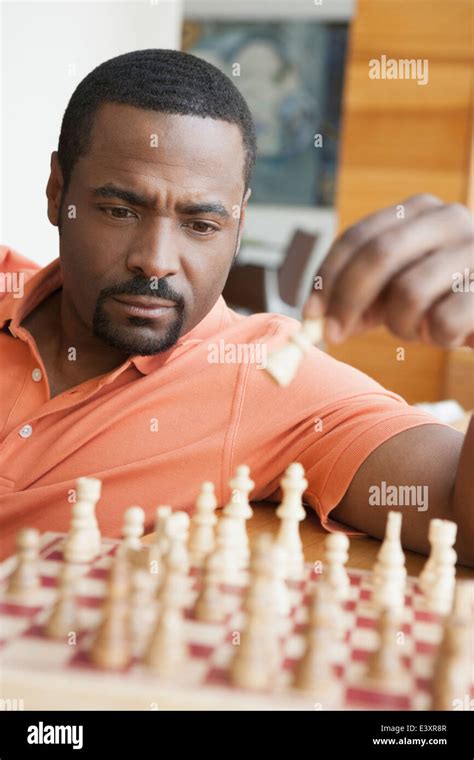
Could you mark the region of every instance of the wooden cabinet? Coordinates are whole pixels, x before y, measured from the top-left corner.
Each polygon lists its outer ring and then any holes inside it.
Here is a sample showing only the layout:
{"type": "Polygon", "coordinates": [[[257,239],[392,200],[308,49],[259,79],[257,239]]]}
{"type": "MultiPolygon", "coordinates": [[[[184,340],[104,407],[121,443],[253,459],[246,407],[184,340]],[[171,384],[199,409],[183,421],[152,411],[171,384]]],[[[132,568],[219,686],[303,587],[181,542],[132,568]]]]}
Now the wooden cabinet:
{"type": "MultiPolygon", "coordinates": [[[[343,134],[338,185],[337,206],[340,228],[344,228],[367,214],[418,192],[430,192],[449,202],[456,201],[473,204],[473,47],[473,0],[359,0],[352,26],[344,96],[343,134]],[[418,84],[416,80],[370,79],[368,73],[370,59],[380,59],[382,55],[397,59],[427,59],[429,76],[427,85],[418,84]]],[[[474,407],[474,353],[463,351],[449,351],[405,342],[391,336],[384,329],[378,329],[330,349],[333,355],[358,367],[411,402],[453,397],[470,408],[474,407]],[[404,345],[406,361],[397,361],[397,348],[404,345]]]]}

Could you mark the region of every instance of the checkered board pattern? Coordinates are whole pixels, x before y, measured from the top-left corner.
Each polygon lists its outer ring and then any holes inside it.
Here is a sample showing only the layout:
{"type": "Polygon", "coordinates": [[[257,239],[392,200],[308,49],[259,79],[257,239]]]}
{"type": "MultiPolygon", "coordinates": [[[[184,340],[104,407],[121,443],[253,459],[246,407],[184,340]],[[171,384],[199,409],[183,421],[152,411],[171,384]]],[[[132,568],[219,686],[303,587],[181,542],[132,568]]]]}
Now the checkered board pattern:
{"type": "MultiPolygon", "coordinates": [[[[242,582],[238,586],[222,587],[228,611],[224,624],[213,624],[195,620],[191,611],[199,584],[199,572],[192,568],[188,577],[188,603],[183,615],[188,657],[171,681],[158,677],[139,660],[154,622],[154,611],[150,605],[143,612],[131,664],[121,672],[104,671],[91,663],[88,651],[100,619],[108,572],[118,541],[103,539],[100,556],[83,570],[78,589],[78,628],[75,643],[47,638],[42,629],[56,598],[58,577],[62,562],[63,534],[44,533],[41,540],[40,567],[41,587],[32,595],[33,603],[8,598],[5,594],[8,578],[15,566],[15,557],[8,558],[0,567],[0,653],[3,699],[23,700],[24,709],[290,709],[303,710],[326,709],[313,695],[291,688],[292,673],[304,649],[304,633],[308,617],[307,602],[318,577],[309,564],[303,582],[289,582],[292,605],[290,616],[280,619],[281,668],[277,683],[271,692],[256,692],[235,688],[229,680],[229,665],[245,622],[241,604],[248,573],[242,573],[242,582]]],[[[345,633],[334,645],[333,670],[340,694],[337,704],[326,705],[333,709],[427,709],[430,705],[430,682],[435,657],[442,633],[441,618],[423,609],[423,598],[413,579],[408,580],[404,621],[399,634],[400,656],[405,675],[404,685],[391,693],[378,690],[364,680],[367,660],[377,643],[376,613],[371,604],[371,573],[350,570],[350,593],[345,605],[345,633]]]]}

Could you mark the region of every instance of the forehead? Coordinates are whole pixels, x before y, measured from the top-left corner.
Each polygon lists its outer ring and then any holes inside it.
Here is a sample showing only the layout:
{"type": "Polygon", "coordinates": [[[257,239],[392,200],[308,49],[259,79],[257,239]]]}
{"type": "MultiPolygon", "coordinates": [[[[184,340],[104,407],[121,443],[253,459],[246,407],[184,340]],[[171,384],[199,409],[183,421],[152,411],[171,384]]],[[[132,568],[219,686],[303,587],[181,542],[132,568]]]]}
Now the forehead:
{"type": "Polygon", "coordinates": [[[80,160],[84,168],[119,171],[129,175],[134,173],[179,185],[184,188],[199,187],[243,192],[245,155],[241,132],[238,126],[224,121],[194,116],[147,111],[127,105],[106,103],[97,111],[91,132],[89,150],[80,160]]]}

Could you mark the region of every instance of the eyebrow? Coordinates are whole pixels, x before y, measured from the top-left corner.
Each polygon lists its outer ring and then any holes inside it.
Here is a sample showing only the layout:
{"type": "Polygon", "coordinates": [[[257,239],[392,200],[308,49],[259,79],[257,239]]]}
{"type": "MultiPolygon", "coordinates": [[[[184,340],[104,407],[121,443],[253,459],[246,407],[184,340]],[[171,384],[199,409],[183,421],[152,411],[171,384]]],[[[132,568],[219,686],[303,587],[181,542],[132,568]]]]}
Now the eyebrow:
{"type": "MultiPolygon", "coordinates": [[[[111,183],[107,184],[97,188],[89,188],[95,198],[118,198],[129,204],[150,208],[154,207],[154,201],[148,197],[134,191],[119,187],[111,183]]],[[[229,218],[230,214],[221,202],[188,202],[177,204],[176,208],[178,212],[186,215],[194,215],[208,213],[217,215],[224,219],[229,218]]]]}

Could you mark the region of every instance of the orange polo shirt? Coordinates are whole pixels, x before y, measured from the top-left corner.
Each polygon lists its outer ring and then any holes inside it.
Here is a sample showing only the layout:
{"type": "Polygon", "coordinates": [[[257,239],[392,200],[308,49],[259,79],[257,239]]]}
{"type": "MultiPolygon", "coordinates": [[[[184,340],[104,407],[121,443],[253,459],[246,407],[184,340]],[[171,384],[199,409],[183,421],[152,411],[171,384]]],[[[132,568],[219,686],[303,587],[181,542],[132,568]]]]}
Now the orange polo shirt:
{"type": "MultiPolygon", "coordinates": [[[[294,460],[303,463],[309,484],[304,500],[315,509],[326,528],[329,511],[339,503],[361,464],[375,448],[400,431],[437,420],[409,405],[365,375],[315,348],[307,355],[293,383],[286,389],[279,388],[260,367],[264,350],[272,350],[298,327],[294,320],[275,314],[237,315],[220,297],[206,317],[169,350],[153,357],[133,357],[112,371],[87,381],[51,399],[45,369],[33,337],[21,324],[23,318],[62,284],[58,259],[42,270],[13,251],[0,246],[0,272],[25,273],[24,293],[1,293],[0,312],[0,530],[3,556],[12,550],[15,534],[22,527],[33,526],[41,530],[67,531],[71,515],[70,494],[79,475],[100,478],[104,487],[97,513],[103,535],[120,536],[123,511],[132,504],[145,508],[148,530],[152,530],[155,507],[161,503],[191,511],[203,480],[213,480],[220,506],[229,498],[228,481],[239,463],[249,464],[255,485],[253,500],[274,497],[285,468],[294,460]],[[249,344],[253,347],[253,355],[238,348],[249,344]]],[[[3,292],[16,281],[2,278],[3,292]]]]}

